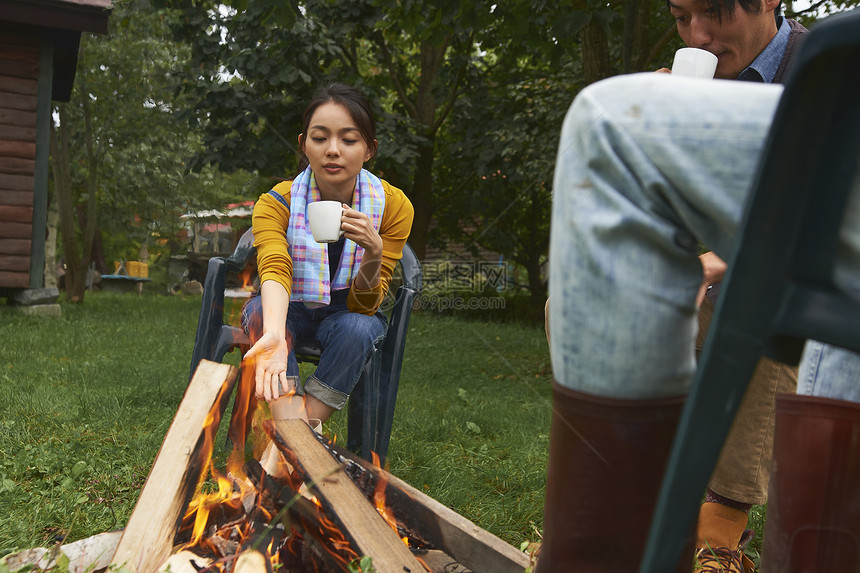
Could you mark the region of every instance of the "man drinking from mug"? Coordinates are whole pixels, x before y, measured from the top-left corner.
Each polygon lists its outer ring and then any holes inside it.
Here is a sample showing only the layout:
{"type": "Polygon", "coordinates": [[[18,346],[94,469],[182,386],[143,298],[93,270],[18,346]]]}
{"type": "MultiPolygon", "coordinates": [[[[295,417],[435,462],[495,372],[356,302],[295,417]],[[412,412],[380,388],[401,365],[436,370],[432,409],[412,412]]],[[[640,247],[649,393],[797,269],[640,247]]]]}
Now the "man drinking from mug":
{"type": "MultiPolygon", "coordinates": [[[[724,571],[751,573],[754,564],[745,555],[743,547],[751,539],[752,531],[746,529],[750,507],[766,503],[773,444],[775,397],[777,393],[795,393],[798,369],[767,358],[761,358],[711,479],[699,516],[696,541],[698,564],[695,571],[724,571]]],[[[678,33],[687,46],[707,50],[719,58],[714,78],[769,83],[784,83],[798,47],[807,31],[801,24],[780,15],[781,0],[667,0],[669,9],[676,22],[678,33]]],[[[698,352],[702,349],[726,267],[725,263],[711,251],[700,256],[704,276],[699,298],[699,331],[696,342],[698,352]]]]}

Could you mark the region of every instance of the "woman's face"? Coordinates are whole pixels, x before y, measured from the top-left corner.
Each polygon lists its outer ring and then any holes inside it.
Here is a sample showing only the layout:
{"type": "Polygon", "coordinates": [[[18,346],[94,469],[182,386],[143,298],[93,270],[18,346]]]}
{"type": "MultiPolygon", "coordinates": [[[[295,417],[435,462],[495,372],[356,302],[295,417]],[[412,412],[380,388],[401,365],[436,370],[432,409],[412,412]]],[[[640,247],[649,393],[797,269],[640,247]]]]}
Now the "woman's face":
{"type": "Polygon", "coordinates": [[[299,143],[307,157],[323,199],[351,203],[356,178],[365,163],[372,157],[373,153],[368,144],[363,138],[347,108],[335,102],[328,102],[318,107],[312,116],[306,133],[299,137],[299,143]]]}

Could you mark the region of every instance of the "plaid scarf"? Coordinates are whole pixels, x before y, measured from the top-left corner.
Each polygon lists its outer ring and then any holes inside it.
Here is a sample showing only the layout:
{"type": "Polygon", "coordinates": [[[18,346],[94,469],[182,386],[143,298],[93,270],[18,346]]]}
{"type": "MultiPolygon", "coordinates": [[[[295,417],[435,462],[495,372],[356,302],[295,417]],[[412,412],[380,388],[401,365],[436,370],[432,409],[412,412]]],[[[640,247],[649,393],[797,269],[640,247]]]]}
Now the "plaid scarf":
{"type": "MultiPolygon", "coordinates": [[[[361,263],[364,249],[351,240],[346,239],[334,280],[330,280],[330,275],[327,245],[315,242],[307,218],[307,203],[322,200],[312,171],[309,167],[292,181],[290,196],[290,218],[286,234],[292,265],[292,284],[291,301],[301,301],[311,306],[324,306],[330,303],[331,291],[349,288],[361,263]]],[[[353,209],[368,215],[374,229],[378,231],[385,205],[385,194],[381,180],[363,168],[358,176],[352,203],[353,209]]]]}

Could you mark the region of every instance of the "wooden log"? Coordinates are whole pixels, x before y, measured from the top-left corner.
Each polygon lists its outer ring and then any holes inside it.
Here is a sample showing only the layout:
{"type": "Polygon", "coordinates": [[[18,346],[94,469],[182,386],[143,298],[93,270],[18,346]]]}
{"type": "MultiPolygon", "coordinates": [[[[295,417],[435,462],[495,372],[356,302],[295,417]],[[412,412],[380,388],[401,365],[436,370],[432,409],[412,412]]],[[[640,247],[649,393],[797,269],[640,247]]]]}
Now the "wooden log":
{"type": "Polygon", "coordinates": [[[31,247],[31,239],[22,240],[24,239],[5,239],[0,242],[0,254],[15,255],[22,255],[29,256],[31,247]]]}
{"type": "Polygon", "coordinates": [[[237,370],[233,366],[202,360],[194,374],[145,483],[112,561],[113,565],[122,566],[135,573],[154,573],[170,554],[175,535],[185,510],[205,470],[211,456],[213,441],[236,379],[237,370]]]}
{"type": "MultiPolygon", "coordinates": [[[[16,256],[0,254],[0,269],[7,272],[20,272],[24,273],[29,272],[30,266],[30,256],[16,256]]],[[[3,240],[2,233],[0,233],[0,240],[3,240]]]]}
{"type": "Polygon", "coordinates": [[[10,94],[0,92],[0,107],[11,110],[36,111],[37,107],[37,98],[32,95],[10,94]]]}
{"type": "Polygon", "coordinates": [[[0,58],[7,60],[12,60],[38,62],[39,56],[38,38],[33,36],[21,35],[16,36],[4,30],[2,34],[3,38],[0,42],[0,58]]]}
{"type": "Polygon", "coordinates": [[[271,573],[271,564],[261,552],[257,550],[247,550],[240,554],[234,566],[233,573],[271,573]]]}
{"type": "MultiPolygon", "coordinates": [[[[319,517],[323,509],[303,497],[295,498],[295,492],[288,483],[281,488],[280,482],[264,474],[261,464],[255,460],[249,460],[244,466],[245,473],[261,494],[264,505],[278,511],[290,502],[289,515],[292,529],[300,534],[303,546],[298,549],[295,543],[289,546],[291,550],[284,556],[286,560],[295,560],[295,568],[302,570],[302,557],[294,553],[312,553],[312,563],[323,571],[348,571],[349,563],[358,557],[354,552],[341,554],[339,560],[332,552],[333,540],[319,517]]],[[[417,554],[423,564],[433,573],[469,573],[464,566],[439,549],[427,549],[429,543],[422,539],[418,545],[424,547],[417,554]]],[[[420,532],[408,531],[410,543],[421,537],[420,532]]],[[[292,570],[288,565],[287,570],[292,570]]]]}
{"type": "Polygon", "coordinates": [[[32,238],[32,223],[29,221],[25,223],[17,222],[4,222],[0,231],[0,238],[7,239],[13,239],[24,240],[32,238]]]}
{"type": "Polygon", "coordinates": [[[6,93],[29,95],[36,95],[38,92],[38,80],[34,77],[30,79],[25,79],[4,75],[0,75],[0,86],[3,86],[2,91],[6,93]]]}
{"type": "Polygon", "coordinates": [[[13,141],[36,142],[36,129],[35,125],[30,127],[12,126],[0,124],[0,139],[13,141]]]}
{"type": "Polygon", "coordinates": [[[344,449],[320,437],[324,447],[332,454],[334,461],[346,464],[345,471],[367,496],[371,496],[383,479],[386,504],[406,530],[418,532],[424,539],[476,573],[520,573],[531,564],[528,555],[478,526],[469,520],[393,475],[344,449]]]}
{"type": "Polygon", "coordinates": [[[280,512],[284,507],[288,507],[290,527],[301,535],[309,551],[325,566],[324,570],[347,571],[349,563],[360,556],[351,548],[340,530],[332,530],[325,522],[326,518],[322,508],[304,497],[296,495],[297,491],[287,484],[282,487],[275,479],[267,475],[259,462],[255,460],[249,460],[243,468],[260,493],[263,505],[271,508],[276,512],[280,512]]]}
{"type": "Polygon", "coordinates": [[[10,110],[6,109],[0,109],[0,124],[25,127],[31,127],[36,125],[37,117],[37,113],[34,111],[10,110]]]}
{"type": "Polygon", "coordinates": [[[25,288],[29,287],[29,272],[15,272],[0,270],[0,287],[25,288]]]}
{"type": "MultiPolygon", "coordinates": [[[[0,156],[17,157],[31,160],[35,159],[36,147],[35,142],[10,141],[0,139],[0,156]]],[[[2,93],[0,96],[0,105],[2,105],[4,101],[2,93]]]]}
{"type": "MultiPolygon", "coordinates": [[[[71,543],[59,546],[59,550],[69,559],[68,573],[84,573],[91,571],[103,569],[107,567],[123,532],[119,530],[99,534],[71,543]]],[[[21,551],[7,556],[0,560],[0,565],[5,565],[9,571],[15,572],[24,567],[33,567],[43,570],[56,569],[59,552],[52,548],[34,548],[21,551]]]]}
{"type": "Polygon", "coordinates": [[[6,205],[33,206],[34,193],[32,189],[26,190],[12,190],[7,188],[3,188],[0,184],[0,204],[6,205]]]}
{"type": "Polygon", "coordinates": [[[273,509],[278,512],[288,505],[293,516],[303,519],[312,524],[313,528],[324,529],[319,517],[319,508],[309,500],[300,496],[296,498],[296,491],[287,485],[282,487],[275,479],[265,473],[259,462],[255,460],[249,460],[244,466],[244,470],[260,494],[264,496],[264,505],[270,504],[273,509]]]}
{"type": "MultiPolygon", "coordinates": [[[[34,177],[31,175],[17,175],[0,173],[0,186],[3,190],[28,192],[32,194],[34,189],[34,177]]],[[[5,130],[19,129],[17,128],[6,128],[0,124],[0,134],[5,130]]]]}
{"type": "Polygon", "coordinates": [[[169,556],[159,569],[159,573],[196,573],[202,569],[212,564],[212,559],[199,556],[192,552],[187,550],[181,550],[169,556]]]}
{"type": "MultiPolygon", "coordinates": [[[[20,206],[0,205],[0,222],[15,222],[32,221],[33,210],[33,206],[20,206]]],[[[0,164],[2,164],[2,159],[0,159],[0,164]]]]}
{"type": "Polygon", "coordinates": [[[15,59],[15,60],[0,59],[0,75],[27,79],[38,78],[38,60],[15,59]]]}
{"type": "Polygon", "coordinates": [[[35,172],[35,160],[16,157],[5,157],[0,154],[0,172],[9,174],[26,175],[33,175],[35,172]]]}
{"type": "Polygon", "coordinates": [[[315,437],[313,430],[301,419],[276,420],[274,424],[276,431],[273,436],[278,446],[314,493],[330,518],[336,522],[360,556],[371,556],[374,568],[380,573],[418,573],[425,570],[395,532],[382,517],[349,477],[339,470],[339,465],[315,437]]]}

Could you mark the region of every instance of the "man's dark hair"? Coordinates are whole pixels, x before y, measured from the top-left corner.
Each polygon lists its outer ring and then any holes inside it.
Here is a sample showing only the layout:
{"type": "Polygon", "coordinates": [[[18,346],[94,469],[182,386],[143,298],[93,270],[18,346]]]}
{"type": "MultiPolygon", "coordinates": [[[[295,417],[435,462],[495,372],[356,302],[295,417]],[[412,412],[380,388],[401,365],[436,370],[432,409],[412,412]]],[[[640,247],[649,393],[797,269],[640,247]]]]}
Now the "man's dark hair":
{"type": "MultiPolygon", "coordinates": [[[[706,0],[708,8],[715,10],[718,18],[721,22],[724,10],[730,19],[738,6],[747,13],[758,13],[761,9],[762,0],[706,0]]],[[[781,11],[782,1],[780,1],[774,11],[775,18],[779,16],[781,11]]],[[[667,0],[667,7],[671,7],[671,0],[667,0]]]]}

